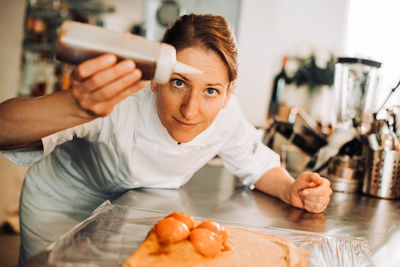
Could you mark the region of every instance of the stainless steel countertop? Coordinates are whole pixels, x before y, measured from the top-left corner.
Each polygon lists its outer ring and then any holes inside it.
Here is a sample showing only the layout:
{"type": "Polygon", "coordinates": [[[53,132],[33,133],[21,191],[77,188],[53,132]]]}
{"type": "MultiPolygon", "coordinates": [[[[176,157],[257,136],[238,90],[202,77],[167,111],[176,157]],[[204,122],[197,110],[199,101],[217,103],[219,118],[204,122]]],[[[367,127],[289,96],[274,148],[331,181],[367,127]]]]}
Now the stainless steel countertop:
{"type": "MultiPolygon", "coordinates": [[[[141,209],[165,212],[181,211],[196,217],[209,218],[218,221],[262,227],[273,227],[323,233],[336,234],[354,237],[360,237],[366,239],[372,252],[380,250],[387,245],[391,235],[395,232],[400,232],[400,200],[386,200],[358,194],[351,194],[335,192],[332,196],[330,204],[324,212],[319,214],[313,214],[290,206],[275,198],[258,191],[238,186],[235,177],[222,167],[207,165],[195,174],[191,180],[181,188],[176,190],[158,189],[143,189],[131,190],[125,193],[113,202],[113,204],[125,205],[141,209]]],[[[48,253],[44,252],[35,257],[24,266],[48,266],[46,262],[48,253]]],[[[389,247],[391,253],[398,253],[399,245],[389,247]]],[[[395,243],[400,244],[399,239],[395,243]]]]}
{"type": "Polygon", "coordinates": [[[310,213],[293,207],[275,198],[258,191],[236,186],[235,177],[223,168],[218,166],[206,166],[194,175],[188,183],[178,190],[144,189],[129,191],[112,203],[132,206],[146,209],[167,212],[180,211],[195,216],[241,224],[246,224],[263,227],[265,226],[324,233],[339,234],[354,237],[360,237],[366,239],[372,252],[387,242],[391,234],[400,228],[400,201],[381,199],[365,195],[334,192],[329,205],[323,213],[317,214],[310,213]]]}

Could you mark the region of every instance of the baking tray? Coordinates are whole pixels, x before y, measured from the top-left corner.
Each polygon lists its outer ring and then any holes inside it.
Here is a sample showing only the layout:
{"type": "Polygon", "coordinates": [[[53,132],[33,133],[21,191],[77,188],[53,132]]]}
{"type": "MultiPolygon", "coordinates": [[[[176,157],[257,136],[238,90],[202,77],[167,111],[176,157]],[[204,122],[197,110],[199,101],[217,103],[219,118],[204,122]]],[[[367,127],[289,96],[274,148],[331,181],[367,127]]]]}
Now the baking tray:
{"type": "MultiPolygon", "coordinates": [[[[89,218],[79,224],[61,237],[47,248],[49,253],[48,264],[56,266],[121,266],[125,259],[134,252],[145,238],[148,232],[156,222],[168,214],[164,212],[141,209],[133,207],[113,204],[106,201],[96,209],[89,218]]],[[[298,246],[310,252],[309,261],[309,266],[321,267],[326,266],[374,266],[369,257],[370,253],[367,241],[363,239],[333,234],[324,234],[287,229],[255,226],[244,224],[231,223],[227,221],[217,221],[226,225],[236,226],[286,238],[298,246]]],[[[197,220],[203,220],[206,218],[193,217],[197,220]]]]}

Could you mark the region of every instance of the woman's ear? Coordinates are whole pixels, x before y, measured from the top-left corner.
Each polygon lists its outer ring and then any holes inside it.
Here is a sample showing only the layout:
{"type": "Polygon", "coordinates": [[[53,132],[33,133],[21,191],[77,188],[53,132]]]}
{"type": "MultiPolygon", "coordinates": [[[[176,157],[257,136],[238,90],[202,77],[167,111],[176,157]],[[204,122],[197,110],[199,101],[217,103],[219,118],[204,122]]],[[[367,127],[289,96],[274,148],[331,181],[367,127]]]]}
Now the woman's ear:
{"type": "Polygon", "coordinates": [[[152,92],[154,93],[158,92],[157,91],[156,83],[153,81],[152,80],[150,84],[152,92]]]}
{"type": "Polygon", "coordinates": [[[229,101],[230,97],[232,93],[235,82],[236,81],[231,81],[233,82],[230,82],[227,89],[226,94],[224,101],[223,107],[221,108],[225,108],[227,105],[229,101]]]}

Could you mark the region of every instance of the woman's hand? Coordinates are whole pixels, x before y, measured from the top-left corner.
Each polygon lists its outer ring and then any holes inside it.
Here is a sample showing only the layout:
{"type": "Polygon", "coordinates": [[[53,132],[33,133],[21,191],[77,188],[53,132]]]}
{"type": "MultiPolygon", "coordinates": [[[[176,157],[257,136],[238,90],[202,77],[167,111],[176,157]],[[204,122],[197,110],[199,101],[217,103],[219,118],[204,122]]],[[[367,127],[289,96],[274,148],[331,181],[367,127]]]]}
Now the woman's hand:
{"type": "Polygon", "coordinates": [[[308,172],[304,172],[290,185],[288,189],[289,199],[289,203],[294,206],[300,208],[304,209],[310,212],[317,213],[323,212],[326,208],[330,200],[330,196],[332,193],[329,180],[323,178],[317,173],[308,172]]]}
{"type": "Polygon", "coordinates": [[[304,209],[310,212],[317,213],[324,211],[330,200],[330,196],[332,193],[329,180],[321,177],[317,173],[307,172],[302,173],[297,179],[293,179],[285,169],[281,167],[276,167],[268,171],[255,183],[255,187],[259,190],[276,197],[287,203],[299,208],[304,209]]]}
{"type": "Polygon", "coordinates": [[[107,54],[84,62],[77,66],[72,73],[72,95],[81,109],[85,111],[88,116],[94,118],[108,116],[113,110],[114,106],[130,95],[144,88],[145,82],[141,80],[142,72],[136,68],[134,61],[130,60],[124,60],[117,63],[117,57],[111,54],[107,54]]]}

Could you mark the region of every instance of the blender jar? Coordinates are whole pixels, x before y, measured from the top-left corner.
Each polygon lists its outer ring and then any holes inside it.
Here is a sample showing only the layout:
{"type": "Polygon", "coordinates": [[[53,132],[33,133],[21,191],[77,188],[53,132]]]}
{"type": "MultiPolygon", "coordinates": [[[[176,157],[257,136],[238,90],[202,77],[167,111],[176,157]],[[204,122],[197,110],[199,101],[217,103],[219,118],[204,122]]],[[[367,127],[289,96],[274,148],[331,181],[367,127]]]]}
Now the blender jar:
{"type": "Polygon", "coordinates": [[[375,110],[376,94],[379,78],[379,68],[381,67],[381,63],[373,60],[349,57],[340,57],[335,65],[335,78],[334,83],[336,114],[337,112],[337,123],[345,128],[353,126],[354,128],[359,129],[363,123],[368,123],[370,117],[375,110]]]}

